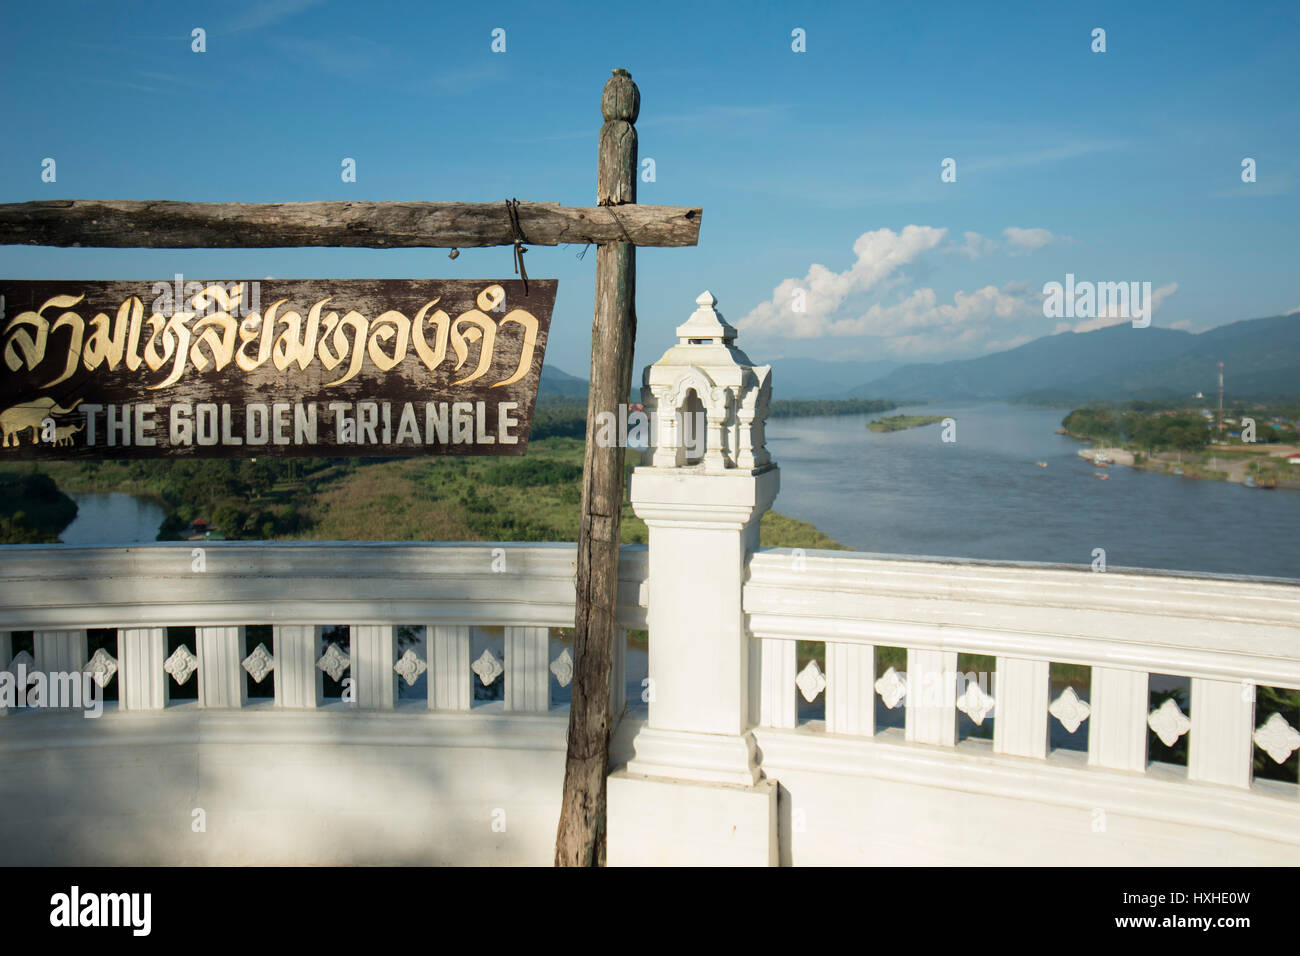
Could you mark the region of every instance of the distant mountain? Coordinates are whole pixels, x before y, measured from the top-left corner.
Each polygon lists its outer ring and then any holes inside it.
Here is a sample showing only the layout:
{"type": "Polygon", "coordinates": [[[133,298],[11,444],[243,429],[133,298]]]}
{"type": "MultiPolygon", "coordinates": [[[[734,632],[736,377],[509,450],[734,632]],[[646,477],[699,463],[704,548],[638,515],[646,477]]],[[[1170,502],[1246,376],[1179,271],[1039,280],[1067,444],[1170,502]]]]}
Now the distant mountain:
{"type": "MultiPolygon", "coordinates": [[[[886,374],[899,366],[899,362],[887,361],[857,362],[835,362],[812,359],[776,359],[770,363],[773,367],[775,397],[782,399],[811,399],[844,398],[854,384],[865,379],[886,374]]],[[[539,396],[560,398],[586,398],[589,382],[544,363],[539,388],[539,396]]],[[[640,401],[640,369],[635,369],[632,386],[633,401],[640,401]]]]}
{"type": "Polygon", "coordinates": [[[543,364],[538,390],[539,397],[547,397],[586,398],[588,391],[588,381],[571,375],[551,365],[543,364]]]}
{"type": "Polygon", "coordinates": [[[1017,348],[967,360],[904,366],[849,390],[852,397],[888,397],[899,401],[1036,399],[1043,401],[1113,399],[1168,399],[1217,391],[1217,362],[1225,362],[1225,392],[1235,397],[1270,397],[1300,393],[1300,314],[1241,321],[1196,334],[1154,327],[1136,328],[1127,323],[1088,332],[1045,336],[1017,348]]]}
{"type": "MultiPolygon", "coordinates": [[[[899,367],[900,363],[892,361],[830,361],[806,358],[772,359],[773,377],[774,396],[783,399],[810,399],[843,398],[858,383],[885,375],[899,367]]],[[[751,357],[761,364],[766,364],[756,357],[751,357]]]]}

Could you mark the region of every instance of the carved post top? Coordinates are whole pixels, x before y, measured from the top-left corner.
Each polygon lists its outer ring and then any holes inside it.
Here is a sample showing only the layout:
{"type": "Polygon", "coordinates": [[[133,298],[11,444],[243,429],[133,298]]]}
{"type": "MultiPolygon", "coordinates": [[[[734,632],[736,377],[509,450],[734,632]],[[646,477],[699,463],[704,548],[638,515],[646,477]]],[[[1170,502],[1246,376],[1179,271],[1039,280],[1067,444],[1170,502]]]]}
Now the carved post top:
{"type": "MultiPolygon", "coordinates": [[[[644,369],[642,399],[652,420],[671,420],[694,409],[703,411],[708,423],[728,426],[720,433],[709,432],[707,447],[685,455],[662,453],[651,457],[657,467],[702,467],[709,472],[758,472],[770,468],[773,462],[763,446],[763,424],[767,416],[771,384],[771,366],[754,366],[746,354],[734,345],[738,333],[716,308],[718,299],[707,290],[695,298],[696,309],[676,331],[678,341],[659,360],[644,369]]],[[[675,444],[680,435],[669,440],[675,444]]]]}
{"type": "Polygon", "coordinates": [[[640,100],[639,90],[627,69],[617,68],[612,71],[612,75],[603,88],[601,103],[602,117],[607,122],[622,120],[634,124],[639,116],[640,100]]]}

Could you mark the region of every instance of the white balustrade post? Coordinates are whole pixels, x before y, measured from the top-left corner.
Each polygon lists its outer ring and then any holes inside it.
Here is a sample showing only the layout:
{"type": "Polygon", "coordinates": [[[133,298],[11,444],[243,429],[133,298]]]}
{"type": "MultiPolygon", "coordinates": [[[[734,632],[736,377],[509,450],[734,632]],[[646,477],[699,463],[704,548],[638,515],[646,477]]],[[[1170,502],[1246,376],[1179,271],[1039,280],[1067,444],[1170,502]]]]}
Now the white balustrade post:
{"type": "Polygon", "coordinates": [[[547,712],[550,706],[549,638],[551,630],[547,627],[530,627],[508,626],[504,628],[505,710],[524,712],[547,712]]]}
{"type": "Polygon", "coordinates": [[[469,625],[427,625],[429,662],[428,681],[428,709],[433,710],[445,710],[462,711],[469,710],[472,704],[471,669],[470,653],[471,647],[471,633],[469,625]]]}
{"type": "Polygon", "coordinates": [[[198,626],[196,630],[198,694],[199,706],[207,708],[241,708],[247,704],[247,690],[246,675],[241,665],[244,656],[245,638],[245,626],[198,626]]]}
{"type": "MultiPolygon", "coordinates": [[[[80,675],[88,657],[86,630],[51,630],[33,632],[34,670],[47,675],[45,706],[52,707],[62,703],[73,703],[56,698],[56,693],[61,699],[62,695],[56,688],[55,674],[73,674],[78,685],[75,691],[69,689],[65,692],[77,694],[75,700],[79,700],[85,684],[80,675]]],[[[61,680],[57,686],[63,688],[68,686],[61,680]]]]}
{"type": "Polygon", "coordinates": [[[1149,704],[1148,673],[1094,665],[1091,678],[1088,764],[1095,766],[1144,773],[1147,760],[1147,740],[1149,704]]]}
{"type": "Polygon", "coordinates": [[[957,652],[909,648],[907,652],[908,667],[905,724],[905,739],[910,742],[952,747],[956,741],[957,652]]]}
{"type": "Polygon", "coordinates": [[[644,372],[642,397],[651,421],[664,421],[693,406],[690,396],[697,396],[714,427],[706,429],[706,447],[690,449],[684,458],[661,436],[651,436],[656,450],[651,465],[635,468],[630,479],[630,504],[648,526],[648,719],[633,741],[635,756],[608,781],[608,862],[612,865],[700,861],[775,864],[776,788],[758,769],[751,708],[751,655],[761,654],[760,643],[749,634],[742,606],[746,564],[758,544],[760,521],[779,489],[779,472],[774,464],[743,468],[736,462],[736,447],[722,441],[720,429],[734,409],[759,389],[755,418],[764,418],[770,389],[769,368],[755,369],[733,344],[737,333],[715,310],[716,299],[707,292],[696,298],[697,309],[677,331],[678,344],[644,372]]]}
{"type": "MultiPolygon", "coordinates": [[[[12,633],[8,631],[0,631],[0,670],[6,669],[12,660],[12,633]]],[[[0,716],[7,715],[9,711],[8,707],[4,705],[3,700],[0,700],[0,716]]]]}
{"type": "Polygon", "coordinates": [[[1195,678],[1191,678],[1191,725],[1188,758],[1188,779],[1245,788],[1250,787],[1253,752],[1253,729],[1255,705],[1254,686],[1240,681],[1195,678]]]}
{"type": "Polygon", "coordinates": [[[142,628],[122,628],[118,630],[119,688],[119,705],[122,710],[147,710],[165,708],[169,700],[168,676],[162,667],[166,658],[166,629],[154,627],[142,628]]]}
{"type": "Polygon", "coordinates": [[[87,646],[87,635],[85,630],[50,630],[34,632],[33,643],[35,670],[42,672],[80,672],[88,657],[87,646]]]}
{"type": "Polygon", "coordinates": [[[350,642],[351,674],[354,684],[356,706],[365,709],[393,709],[396,700],[398,676],[393,668],[396,661],[396,627],[392,625],[351,625],[350,630],[350,642]]]}
{"type": "Polygon", "coordinates": [[[796,641],[777,639],[763,638],[758,640],[758,650],[761,656],[760,711],[758,720],[759,726],[790,729],[797,726],[796,675],[796,641]]]}
{"type": "Polygon", "coordinates": [[[827,680],[825,708],[827,731],[832,733],[868,736],[875,734],[874,710],[875,704],[875,649],[873,645],[861,644],[845,644],[828,642],[826,646],[827,680]]]}
{"type": "Polygon", "coordinates": [[[323,704],[323,673],[316,665],[321,653],[321,627],[310,625],[274,625],[274,655],[275,660],[274,681],[275,706],[285,708],[317,708],[323,704]]]}
{"type": "Polygon", "coordinates": [[[610,682],[612,726],[616,724],[626,708],[626,688],[627,630],[623,628],[615,628],[614,643],[610,682]]]}
{"type": "Polygon", "coordinates": [[[1049,731],[1048,722],[1050,662],[998,657],[997,668],[994,720],[994,751],[1000,753],[1041,759],[1046,757],[1049,731]]]}
{"type": "Polygon", "coordinates": [[[633,471],[631,493],[633,509],[649,526],[649,677],[651,684],[647,730],[638,735],[636,760],[629,764],[629,771],[753,784],[758,778],[749,710],[749,653],[759,651],[746,630],[741,607],[745,561],[757,543],[759,518],[777,494],[779,472],[708,474],[687,469],[643,467],[633,471]],[[679,764],[672,755],[674,734],[710,735],[676,741],[686,749],[679,764]],[[717,748],[711,759],[703,757],[700,747],[717,748]]]}

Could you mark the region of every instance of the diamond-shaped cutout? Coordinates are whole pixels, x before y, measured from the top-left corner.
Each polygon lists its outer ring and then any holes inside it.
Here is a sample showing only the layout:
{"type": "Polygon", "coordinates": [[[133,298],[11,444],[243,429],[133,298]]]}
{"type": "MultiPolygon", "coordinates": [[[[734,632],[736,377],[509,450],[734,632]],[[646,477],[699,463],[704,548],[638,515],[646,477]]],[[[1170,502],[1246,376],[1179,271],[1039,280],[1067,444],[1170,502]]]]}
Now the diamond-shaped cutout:
{"type": "Polygon", "coordinates": [[[484,686],[490,685],[502,674],[504,669],[501,663],[495,658],[490,649],[485,649],[483,653],[472,665],[472,669],[484,686]]]}
{"type": "Polygon", "coordinates": [[[83,673],[89,674],[96,684],[102,689],[112,681],[118,669],[118,662],[103,648],[98,648],[83,668],[83,673]]]}
{"type": "Polygon", "coordinates": [[[1072,686],[1068,686],[1049,707],[1049,713],[1057,719],[1067,731],[1072,734],[1076,732],[1083,721],[1089,718],[1091,712],[1089,704],[1078,697],[1072,686]]]}
{"type": "Polygon", "coordinates": [[[811,660],[799,674],[796,678],[796,683],[805,700],[810,703],[826,688],[827,681],[816,660],[811,660]]]}
{"type": "Polygon", "coordinates": [[[240,664],[259,685],[275,668],[275,661],[263,642],[256,647],[240,664]]]}
{"type": "Polygon", "coordinates": [[[551,664],[549,669],[553,673],[561,687],[567,687],[572,680],[573,670],[573,660],[567,646],[551,664]]]}
{"type": "Polygon", "coordinates": [[[338,682],[344,673],[350,666],[350,656],[342,651],[337,644],[331,642],[322,656],[317,662],[316,666],[331,677],[334,681],[338,682]]]}
{"type": "Polygon", "coordinates": [[[394,671],[406,681],[409,686],[413,686],[416,681],[427,669],[427,664],[409,648],[394,665],[394,671]]]}
{"type": "Polygon", "coordinates": [[[1275,713],[1254,732],[1253,738],[1255,743],[1268,754],[1278,764],[1284,763],[1296,749],[1300,749],[1300,732],[1291,726],[1281,714],[1275,713]]]}
{"type": "Polygon", "coordinates": [[[995,705],[995,699],[983,691],[976,680],[968,680],[964,692],[956,701],[957,709],[967,714],[976,725],[981,725],[995,705]]]}
{"type": "Polygon", "coordinates": [[[1182,735],[1190,730],[1191,722],[1183,713],[1174,698],[1167,698],[1161,706],[1149,714],[1148,725],[1157,735],[1166,747],[1172,747],[1182,735]]]}
{"type": "Polygon", "coordinates": [[[184,685],[197,669],[199,665],[198,660],[185,644],[181,644],[167,659],[164,663],[164,669],[179,685],[184,685]]]}
{"type": "Polygon", "coordinates": [[[886,671],[875,683],[875,689],[889,709],[894,709],[906,697],[908,689],[906,679],[891,666],[886,671]]]}

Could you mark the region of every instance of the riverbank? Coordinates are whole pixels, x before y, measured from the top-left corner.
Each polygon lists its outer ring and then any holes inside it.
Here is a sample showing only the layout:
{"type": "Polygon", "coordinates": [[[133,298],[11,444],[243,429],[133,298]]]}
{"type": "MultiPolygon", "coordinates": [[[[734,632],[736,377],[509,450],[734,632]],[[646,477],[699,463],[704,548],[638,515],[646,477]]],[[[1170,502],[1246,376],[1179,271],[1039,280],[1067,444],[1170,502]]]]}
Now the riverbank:
{"type": "Polygon", "coordinates": [[[78,508],[73,499],[59,489],[55,481],[45,474],[26,470],[21,472],[9,471],[0,472],[0,544],[52,543],[59,541],[59,535],[77,516],[78,508]]]}
{"type": "MultiPolygon", "coordinates": [[[[1079,456],[1091,462],[1098,454],[1113,463],[1146,471],[1183,477],[1243,484],[1248,476],[1262,487],[1300,490],[1300,466],[1288,464],[1285,456],[1300,451],[1298,446],[1262,445],[1255,448],[1214,446],[1203,450],[1191,450],[1152,452],[1120,447],[1095,446],[1077,451],[1079,456]]],[[[1080,440],[1089,440],[1081,436],[1069,435],[1080,440]]]]}

